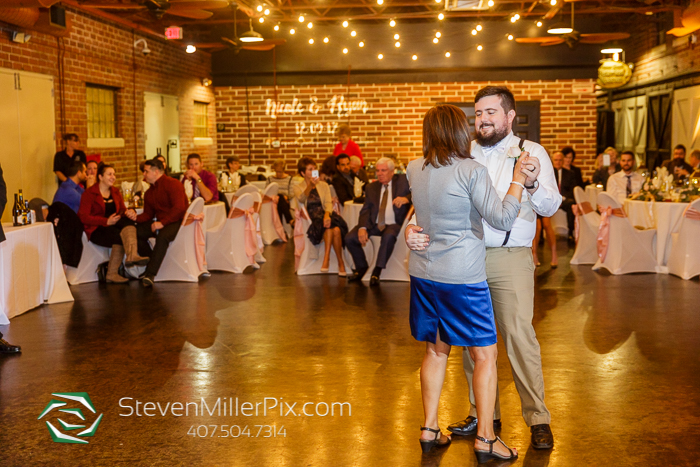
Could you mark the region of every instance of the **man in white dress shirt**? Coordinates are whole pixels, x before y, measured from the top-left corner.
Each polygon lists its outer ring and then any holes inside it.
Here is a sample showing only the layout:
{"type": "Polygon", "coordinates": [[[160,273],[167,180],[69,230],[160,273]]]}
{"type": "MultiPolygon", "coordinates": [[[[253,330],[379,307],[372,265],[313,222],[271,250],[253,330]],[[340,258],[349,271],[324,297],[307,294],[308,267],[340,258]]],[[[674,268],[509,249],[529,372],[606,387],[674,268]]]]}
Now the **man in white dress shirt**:
{"type": "Polygon", "coordinates": [[[622,170],[609,177],[606,192],[615,198],[622,204],[626,198],[641,191],[644,181],[644,177],[640,174],[635,172],[635,157],[633,152],[629,151],[624,151],[621,155],[620,163],[622,170]]]}
{"type": "MultiPolygon", "coordinates": [[[[516,114],[513,94],[505,87],[486,86],[477,93],[475,99],[475,113],[476,141],[472,143],[472,157],[487,168],[490,178],[500,197],[504,197],[513,179],[515,160],[509,154],[520,152],[520,145],[524,148],[530,169],[521,205],[521,211],[510,232],[499,231],[484,223],[486,250],[486,270],[495,316],[511,365],[514,381],[521,399],[522,414],[531,431],[531,443],[535,449],[550,449],[553,445],[553,437],[550,427],[551,416],[544,402],[544,384],[539,346],[532,323],[534,307],[534,265],[531,247],[536,232],[536,214],[550,218],[562,203],[550,158],[542,145],[529,141],[523,141],[511,131],[516,114]]],[[[466,348],[463,354],[464,369],[470,388],[470,414],[466,419],[453,424],[448,428],[453,434],[469,435],[477,432],[476,410],[472,387],[473,363],[466,348]]],[[[500,408],[497,394],[493,428],[500,428],[500,408]]],[[[415,236],[422,230],[419,226],[409,226],[406,233],[415,236]]]]}

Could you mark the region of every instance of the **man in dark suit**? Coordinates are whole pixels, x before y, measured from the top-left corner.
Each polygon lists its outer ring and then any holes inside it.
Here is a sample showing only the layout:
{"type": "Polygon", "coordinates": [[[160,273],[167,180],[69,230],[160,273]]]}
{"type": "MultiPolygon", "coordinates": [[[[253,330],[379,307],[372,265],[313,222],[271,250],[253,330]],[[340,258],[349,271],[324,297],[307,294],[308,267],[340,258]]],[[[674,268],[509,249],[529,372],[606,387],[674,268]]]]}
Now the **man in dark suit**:
{"type": "Polygon", "coordinates": [[[568,237],[570,242],[573,238],[575,219],[573,212],[573,206],[575,202],[573,191],[576,186],[576,177],[573,172],[563,167],[564,161],[564,154],[560,151],[556,151],[552,157],[552,162],[557,182],[562,199],[561,209],[565,211],[567,215],[568,237]]]}
{"type": "Polygon", "coordinates": [[[366,190],[365,202],[360,212],[358,225],[345,236],[346,244],[355,264],[355,270],[348,280],[353,281],[361,280],[368,268],[367,260],[364,254],[363,248],[371,236],[381,236],[381,241],[377,257],[376,265],[371,276],[370,285],[378,285],[381,273],[392,253],[399,233],[410,208],[411,196],[408,181],[404,174],[394,175],[394,162],[388,158],[381,158],[377,161],[376,168],[377,181],[370,184],[366,190]]]}
{"type": "Polygon", "coordinates": [[[370,182],[367,174],[365,170],[362,166],[362,162],[358,156],[350,156],[350,164],[351,172],[358,178],[366,184],[370,182]]]}
{"type": "MultiPolygon", "coordinates": [[[[7,203],[7,193],[6,186],[3,175],[2,167],[0,165],[0,218],[1,218],[7,203]]],[[[0,332],[0,354],[16,354],[21,352],[21,347],[9,343],[2,338],[4,336],[0,332]]],[[[0,222],[0,243],[6,240],[2,226],[0,222]]]]}
{"type": "Polygon", "coordinates": [[[350,201],[355,199],[354,192],[354,187],[356,176],[350,171],[350,157],[345,154],[339,154],[336,159],[336,173],[332,180],[332,184],[335,189],[336,193],[341,205],[344,205],[346,201],[350,201]]]}

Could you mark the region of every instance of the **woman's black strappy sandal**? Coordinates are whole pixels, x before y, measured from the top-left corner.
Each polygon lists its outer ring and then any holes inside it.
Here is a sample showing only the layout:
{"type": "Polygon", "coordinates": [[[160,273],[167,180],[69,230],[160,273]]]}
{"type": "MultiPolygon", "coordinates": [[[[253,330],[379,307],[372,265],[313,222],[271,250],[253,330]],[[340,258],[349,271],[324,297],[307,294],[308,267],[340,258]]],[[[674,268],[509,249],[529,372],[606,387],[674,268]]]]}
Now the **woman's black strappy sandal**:
{"type": "Polygon", "coordinates": [[[433,447],[444,447],[449,445],[451,441],[449,437],[445,436],[444,439],[447,441],[441,442],[443,439],[443,437],[440,429],[434,429],[427,427],[421,427],[421,431],[428,431],[435,434],[435,438],[432,440],[426,440],[420,439],[420,442],[423,453],[427,453],[431,451],[433,447]]]}
{"type": "Polygon", "coordinates": [[[489,445],[489,451],[480,450],[474,449],[475,454],[479,463],[483,463],[487,462],[492,459],[507,460],[513,460],[517,458],[519,454],[514,454],[512,450],[497,436],[496,439],[490,440],[479,436],[475,436],[478,440],[489,445]],[[510,456],[504,456],[496,452],[493,452],[493,445],[497,442],[499,442],[509,450],[510,456]]]}

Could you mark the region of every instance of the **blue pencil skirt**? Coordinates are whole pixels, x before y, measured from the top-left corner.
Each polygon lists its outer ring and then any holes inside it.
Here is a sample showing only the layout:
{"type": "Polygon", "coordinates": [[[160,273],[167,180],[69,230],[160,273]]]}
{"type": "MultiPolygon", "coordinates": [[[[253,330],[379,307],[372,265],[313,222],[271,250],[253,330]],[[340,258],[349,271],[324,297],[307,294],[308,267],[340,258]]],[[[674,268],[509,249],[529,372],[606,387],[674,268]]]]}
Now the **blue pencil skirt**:
{"type": "Polygon", "coordinates": [[[475,284],[449,284],[422,279],[411,276],[410,325],[413,337],[419,341],[436,342],[438,330],[441,341],[453,346],[478,347],[488,346],[497,343],[497,336],[489,287],[486,281],[475,284]]]}

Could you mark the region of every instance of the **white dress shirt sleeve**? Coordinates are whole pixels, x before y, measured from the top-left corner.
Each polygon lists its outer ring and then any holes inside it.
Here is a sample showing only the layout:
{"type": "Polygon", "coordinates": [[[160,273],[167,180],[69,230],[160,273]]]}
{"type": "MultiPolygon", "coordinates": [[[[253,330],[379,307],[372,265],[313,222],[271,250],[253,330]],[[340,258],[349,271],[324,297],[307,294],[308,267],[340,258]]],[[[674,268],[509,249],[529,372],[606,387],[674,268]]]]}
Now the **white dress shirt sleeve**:
{"type": "Polygon", "coordinates": [[[622,204],[627,197],[626,190],[626,185],[627,179],[623,171],[617,173],[610,176],[607,183],[606,193],[613,197],[615,199],[622,204]]]}
{"type": "Polygon", "coordinates": [[[554,215],[559,208],[562,202],[562,197],[559,191],[555,172],[550,159],[546,151],[541,145],[528,142],[524,148],[530,152],[530,157],[536,157],[540,163],[540,172],[537,179],[539,186],[535,193],[531,194],[526,190],[531,204],[535,212],[541,216],[546,217],[550,217],[554,215]]]}

